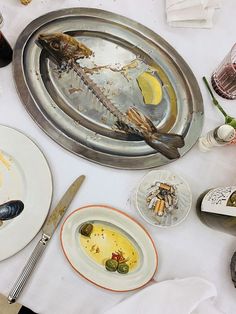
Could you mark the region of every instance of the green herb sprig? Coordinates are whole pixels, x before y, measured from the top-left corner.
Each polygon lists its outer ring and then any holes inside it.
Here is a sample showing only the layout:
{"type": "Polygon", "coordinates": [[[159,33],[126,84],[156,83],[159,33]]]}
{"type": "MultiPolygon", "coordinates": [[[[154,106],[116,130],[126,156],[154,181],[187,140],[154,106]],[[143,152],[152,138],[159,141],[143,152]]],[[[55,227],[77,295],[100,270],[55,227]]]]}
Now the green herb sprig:
{"type": "Polygon", "coordinates": [[[228,115],[224,110],[217,100],[214,96],[209,84],[206,78],[207,77],[203,77],[203,80],[212,98],[212,101],[214,105],[218,108],[220,112],[224,115],[225,119],[225,123],[232,126],[232,127],[236,129],[236,120],[235,118],[228,115]]]}

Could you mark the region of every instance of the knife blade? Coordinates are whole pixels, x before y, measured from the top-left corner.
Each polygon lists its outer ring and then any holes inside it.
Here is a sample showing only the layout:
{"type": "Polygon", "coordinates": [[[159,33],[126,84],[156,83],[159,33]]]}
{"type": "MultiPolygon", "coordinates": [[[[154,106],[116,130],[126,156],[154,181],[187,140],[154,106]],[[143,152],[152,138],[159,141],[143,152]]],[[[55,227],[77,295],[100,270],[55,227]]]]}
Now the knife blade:
{"type": "Polygon", "coordinates": [[[48,243],[69,206],[77,192],[81,186],[86,176],[82,175],[75,180],[70,186],[65,193],[55,208],[49,215],[44,224],[42,228],[42,236],[35,248],[29,259],[15,283],[8,296],[8,303],[14,303],[19,296],[26,284],[33,271],[46,247],[48,243]]]}
{"type": "Polygon", "coordinates": [[[48,217],[44,224],[42,228],[44,234],[45,234],[49,237],[51,237],[56,229],[59,223],[65,212],[69,206],[76,193],[83,182],[85,178],[85,176],[81,176],[75,180],[66,192],[53,211],[48,217]]]}

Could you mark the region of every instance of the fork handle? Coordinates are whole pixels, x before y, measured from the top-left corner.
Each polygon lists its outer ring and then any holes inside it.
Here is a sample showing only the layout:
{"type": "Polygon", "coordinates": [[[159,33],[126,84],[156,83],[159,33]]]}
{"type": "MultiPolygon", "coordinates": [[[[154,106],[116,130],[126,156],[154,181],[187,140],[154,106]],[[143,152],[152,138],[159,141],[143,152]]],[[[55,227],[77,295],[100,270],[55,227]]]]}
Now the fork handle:
{"type": "Polygon", "coordinates": [[[8,303],[14,303],[24,288],[34,269],[43,253],[50,238],[50,237],[45,234],[43,234],[41,239],[40,240],[37,244],[29,259],[18,278],[17,279],[10,292],[8,296],[8,303]]]}

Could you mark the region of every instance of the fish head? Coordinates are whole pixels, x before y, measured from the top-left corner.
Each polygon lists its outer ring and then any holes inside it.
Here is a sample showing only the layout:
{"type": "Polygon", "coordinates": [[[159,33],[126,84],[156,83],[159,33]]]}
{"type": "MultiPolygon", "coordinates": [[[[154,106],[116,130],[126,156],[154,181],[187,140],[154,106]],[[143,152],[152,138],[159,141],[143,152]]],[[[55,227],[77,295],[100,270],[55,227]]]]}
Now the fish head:
{"type": "Polygon", "coordinates": [[[55,61],[60,64],[75,61],[79,59],[91,56],[94,53],[90,49],[80,42],[73,37],[63,33],[51,33],[43,34],[43,33],[38,36],[38,38],[36,42],[41,48],[45,49],[51,58],[55,61]]]}

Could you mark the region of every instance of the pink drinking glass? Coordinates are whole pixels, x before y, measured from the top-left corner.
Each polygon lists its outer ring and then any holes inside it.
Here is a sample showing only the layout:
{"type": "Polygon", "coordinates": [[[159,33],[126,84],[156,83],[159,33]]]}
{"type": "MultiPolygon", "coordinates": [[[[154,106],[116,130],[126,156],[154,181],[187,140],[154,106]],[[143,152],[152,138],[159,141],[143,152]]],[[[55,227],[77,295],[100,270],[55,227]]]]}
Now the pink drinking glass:
{"type": "Polygon", "coordinates": [[[213,73],[211,79],[212,85],[215,91],[222,97],[228,99],[236,99],[236,44],[235,44],[219,66],[213,73]]]}

